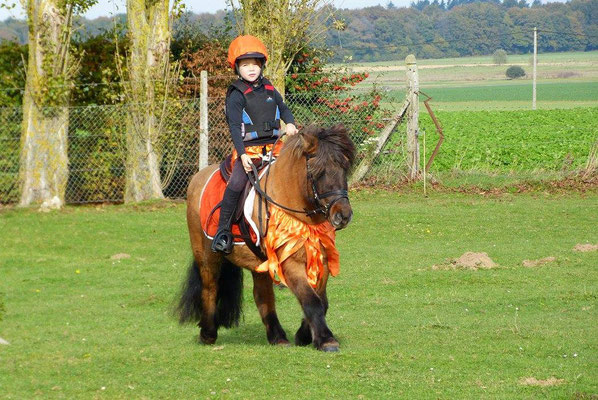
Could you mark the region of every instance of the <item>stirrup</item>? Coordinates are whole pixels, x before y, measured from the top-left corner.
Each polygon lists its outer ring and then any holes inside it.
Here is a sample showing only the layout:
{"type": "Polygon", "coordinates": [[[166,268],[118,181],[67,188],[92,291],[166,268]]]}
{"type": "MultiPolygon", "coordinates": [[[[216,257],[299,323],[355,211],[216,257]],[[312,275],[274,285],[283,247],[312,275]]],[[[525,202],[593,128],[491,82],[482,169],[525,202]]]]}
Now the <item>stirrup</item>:
{"type": "Polygon", "coordinates": [[[232,250],[234,238],[230,230],[223,229],[217,232],[212,242],[211,249],[215,252],[222,252],[226,254],[230,254],[232,250]]]}

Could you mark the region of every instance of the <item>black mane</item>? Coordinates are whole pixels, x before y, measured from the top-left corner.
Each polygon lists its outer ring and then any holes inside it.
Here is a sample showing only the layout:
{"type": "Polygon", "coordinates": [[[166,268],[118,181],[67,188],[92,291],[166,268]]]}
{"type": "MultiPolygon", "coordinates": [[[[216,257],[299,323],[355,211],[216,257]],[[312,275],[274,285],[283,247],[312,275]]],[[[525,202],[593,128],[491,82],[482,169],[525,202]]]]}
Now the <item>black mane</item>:
{"type": "MultiPolygon", "coordinates": [[[[305,128],[302,134],[307,137],[311,136],[317,139],[317,147],[314,153],[311,153],[312,159],[310,166],[313,174],[317,176],[322,174],[332,164],[340,166],[343,170],[347,171],[352,165],[355,159],[356,149],[343,124],[338,124],[329,128],[325,128],[315,125],[311,125],[305,128]]],[[[299,157],[303,155],[305,149],[300,146],[301,141],[299,135],[290,138],[288,144],[291,144],[295,151],[296,156],[299,157]]]]}

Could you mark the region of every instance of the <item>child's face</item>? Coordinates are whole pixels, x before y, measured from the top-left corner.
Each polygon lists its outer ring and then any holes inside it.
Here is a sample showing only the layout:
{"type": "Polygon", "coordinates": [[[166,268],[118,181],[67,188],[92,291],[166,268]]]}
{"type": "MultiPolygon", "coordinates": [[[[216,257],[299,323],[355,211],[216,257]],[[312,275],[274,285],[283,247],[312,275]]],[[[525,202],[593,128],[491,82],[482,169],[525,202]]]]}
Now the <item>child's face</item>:
{"type": "Polygon", "coordinates": [[[238,64],[239,72],[242,78],[249,82],[253,82],[260,77],[261,69],[261,63],[258,59],[252,58],[248,58],[250,59],[245,59],[239,60],[238,64]]]}

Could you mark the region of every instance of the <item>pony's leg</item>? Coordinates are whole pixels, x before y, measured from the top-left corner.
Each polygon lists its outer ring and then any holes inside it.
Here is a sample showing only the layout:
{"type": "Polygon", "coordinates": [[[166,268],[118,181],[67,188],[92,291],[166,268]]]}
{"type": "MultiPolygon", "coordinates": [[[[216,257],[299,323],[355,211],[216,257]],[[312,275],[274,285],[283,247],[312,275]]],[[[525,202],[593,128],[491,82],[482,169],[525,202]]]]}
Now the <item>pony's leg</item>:
{"type": "Polygon", "coordinates": [[[262,320],[266,328],[267,338],[270,344],[277,345],[285,345],[289,344],[285,332],[280,323],[276,313],[275,304],[275,298],[273,290],[273,283],[268,273],[258,273],[252,270],[253,282],[253,294],[256,305],[262,320]]]}
{"type": "MultiPolygon", "coordinates": [[[[328,327],[325,318],[328,306],[327,298],[324,291],[320,292],[321,296],[314,290],[308,282],[305,273],[305,265],[301,263],[291,262],[288,260],[283,267],[288,285],[299,301],[302,307],[304,314],[304,318],[300,327],[296,334],[295,339],[297,345],[304,345],[308,344],[309,337],[307,333],[309,329],[311,341],[317,349],[325,351],[339,351],[339,344],[328,327]]],[[[323,284],[325,288],[325,282],[323,284]]]]}
{"type": "MultiPolygon", "coordinates": [[[[303,318],[300,326],[295,335],[295,344],[301,346],[305,346],[311,344],[313,340],[310,326],[306,319],[307,318],[303,318]]],[[[326,292],[326,283],[328,276],[327,272],[323,276],[316,289],[316,292],[321,299],[324,310],[324,315],[326,315],[329,305],[329,304],[326,292]]]]}
{"type": "Polygon", "coordinates": [[[200,332],[199,338],[202,343],[207,344],[214,344],[216,341],[218,328],[216,320],[219,269],[221,262],[221,255],[205,253],[208,255],[203,258],[203,264],[200,268],[200,274],[202,283],[201,296],[201,305],[202,303],[201,317],[199,322],[200,332]]]}

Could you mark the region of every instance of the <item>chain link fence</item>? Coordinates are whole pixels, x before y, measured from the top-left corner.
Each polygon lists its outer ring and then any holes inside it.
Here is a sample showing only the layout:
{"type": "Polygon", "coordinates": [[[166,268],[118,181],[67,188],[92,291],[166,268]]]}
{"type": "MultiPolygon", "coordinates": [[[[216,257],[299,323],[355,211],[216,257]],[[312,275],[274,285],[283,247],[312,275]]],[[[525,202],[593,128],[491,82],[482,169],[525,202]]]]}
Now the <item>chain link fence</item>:
{"type": "MultiPolygon", "coordinates": [[[[70,107],[68,112],[68,140],[69,173],[65,199],[70,204],[84,203],[123,202],[126,171],[126,140],[128,115],[146,106],[121,104],[98,106],[70,107]]],[[[369,145],[386,124],[394,107],[400,107],[399,102],[391,99],[381,106],[383,93],[371,86],[363,86],[350,91],[324,92],[310,92],[287,95],[286,102],[293,113],[299,128],[311,124],[326,126],[341,123],[347,127],[358,149],[358,161],[369,145]]],[[[158,113],[159,139],[154,145],[161,157],[161,174],[163,194],[169,198],[184,198],[189,180],[199,169],[200,97],[190,99],[173,99],[162,104],[158,113]]],[[[0,108],[0,204],[18,203],[20,198],[19,187],[19,160],[21,129],[23,116],[21,107],[0,108]]],[[[224,111],[225,97],[210,97],[207,102],[208,108],[208,164],[217,163],[232,151],[232,145],[224,111]]],[[[398,170],[404,169],[404,149],[398,133],[396,137],[374,167],[392,166],[398,170]]]]}
{"type": "MultiPolygon", "coordinates": [[[[545,101],[546,110],[530,111],[530,102],[512,100],[513,93],[529,97],[530,82],[508,82],[499,87],[492,81],[485,82],[488,66],[469,67],[470,79],[479,79],[481,83],[465,81],[459,86],[454,85],[455,73],[460,80],[461,69],[451,66],[422,69],[420,100],[425,100],[425,93],[435,98],[430,104],[443,126],[446,138],[431,168],[431,174],[480,173],[493,177],[522,173],[531,173],[550,178],[561,173],[583,169],[596,171],[598,144],[598,126],[594,123],[598,105],[594,91],[584,91],[589,84],[573,82],[564,84],[544,78],[545,89],[554,92],[539,92],[541,101],[545,101]],[[577,88],[577,96],[585,96],[583,102],[568,98],[564,89],[569,86],[577,88]],[[544,99],[560,99],[553,104],[544,99]]],[[[67,203],[123,202],[126,171],[126,147],[127,121],[133,111],[143,109],[146,105],[119,105],[69,107],[68,130],[69,178],[65,197],[67,203]]],[[[377,71],[370,69],[370,77],[365,81],[336,90],[287,92],[286,100],[300,128],[311,123],[324,126],[341,123],[346,126],[358,150],[356,165],[377,141],[380,133],[402,107],[406,94],[404,66],[395,68],[380,66],[377,71]]],[[[159,113],[159,140],[154,145],[161,157],[160,170],[163,194],[170,198],[184,198],[190,177],[198,170],[200,155],[200,105],[199,90],[191,90],[195,94],[183,99],[172,99],[161,105],[159,113]]],[[[23,115],[21,107],[2,107],[0,111],[0,204],[19,203],[19,157],[23,115]]],[[[365,176],[369,183],[393,184],[403,181],[407,173],[406,127],[404,123],[397,127],[365,176]]],[[[208,115],[208,164],[217,163],[230,153],[232,146],[224,112],[225,97],[213,95],[207,99],[208,115]]],[[[421,168],[425,165],[438,140],[435,128],[424,107],[420,107],[419,137],[421,168]]],[[[223,77],[209,77],[209,87],[223,87],[223,77]]]]}

